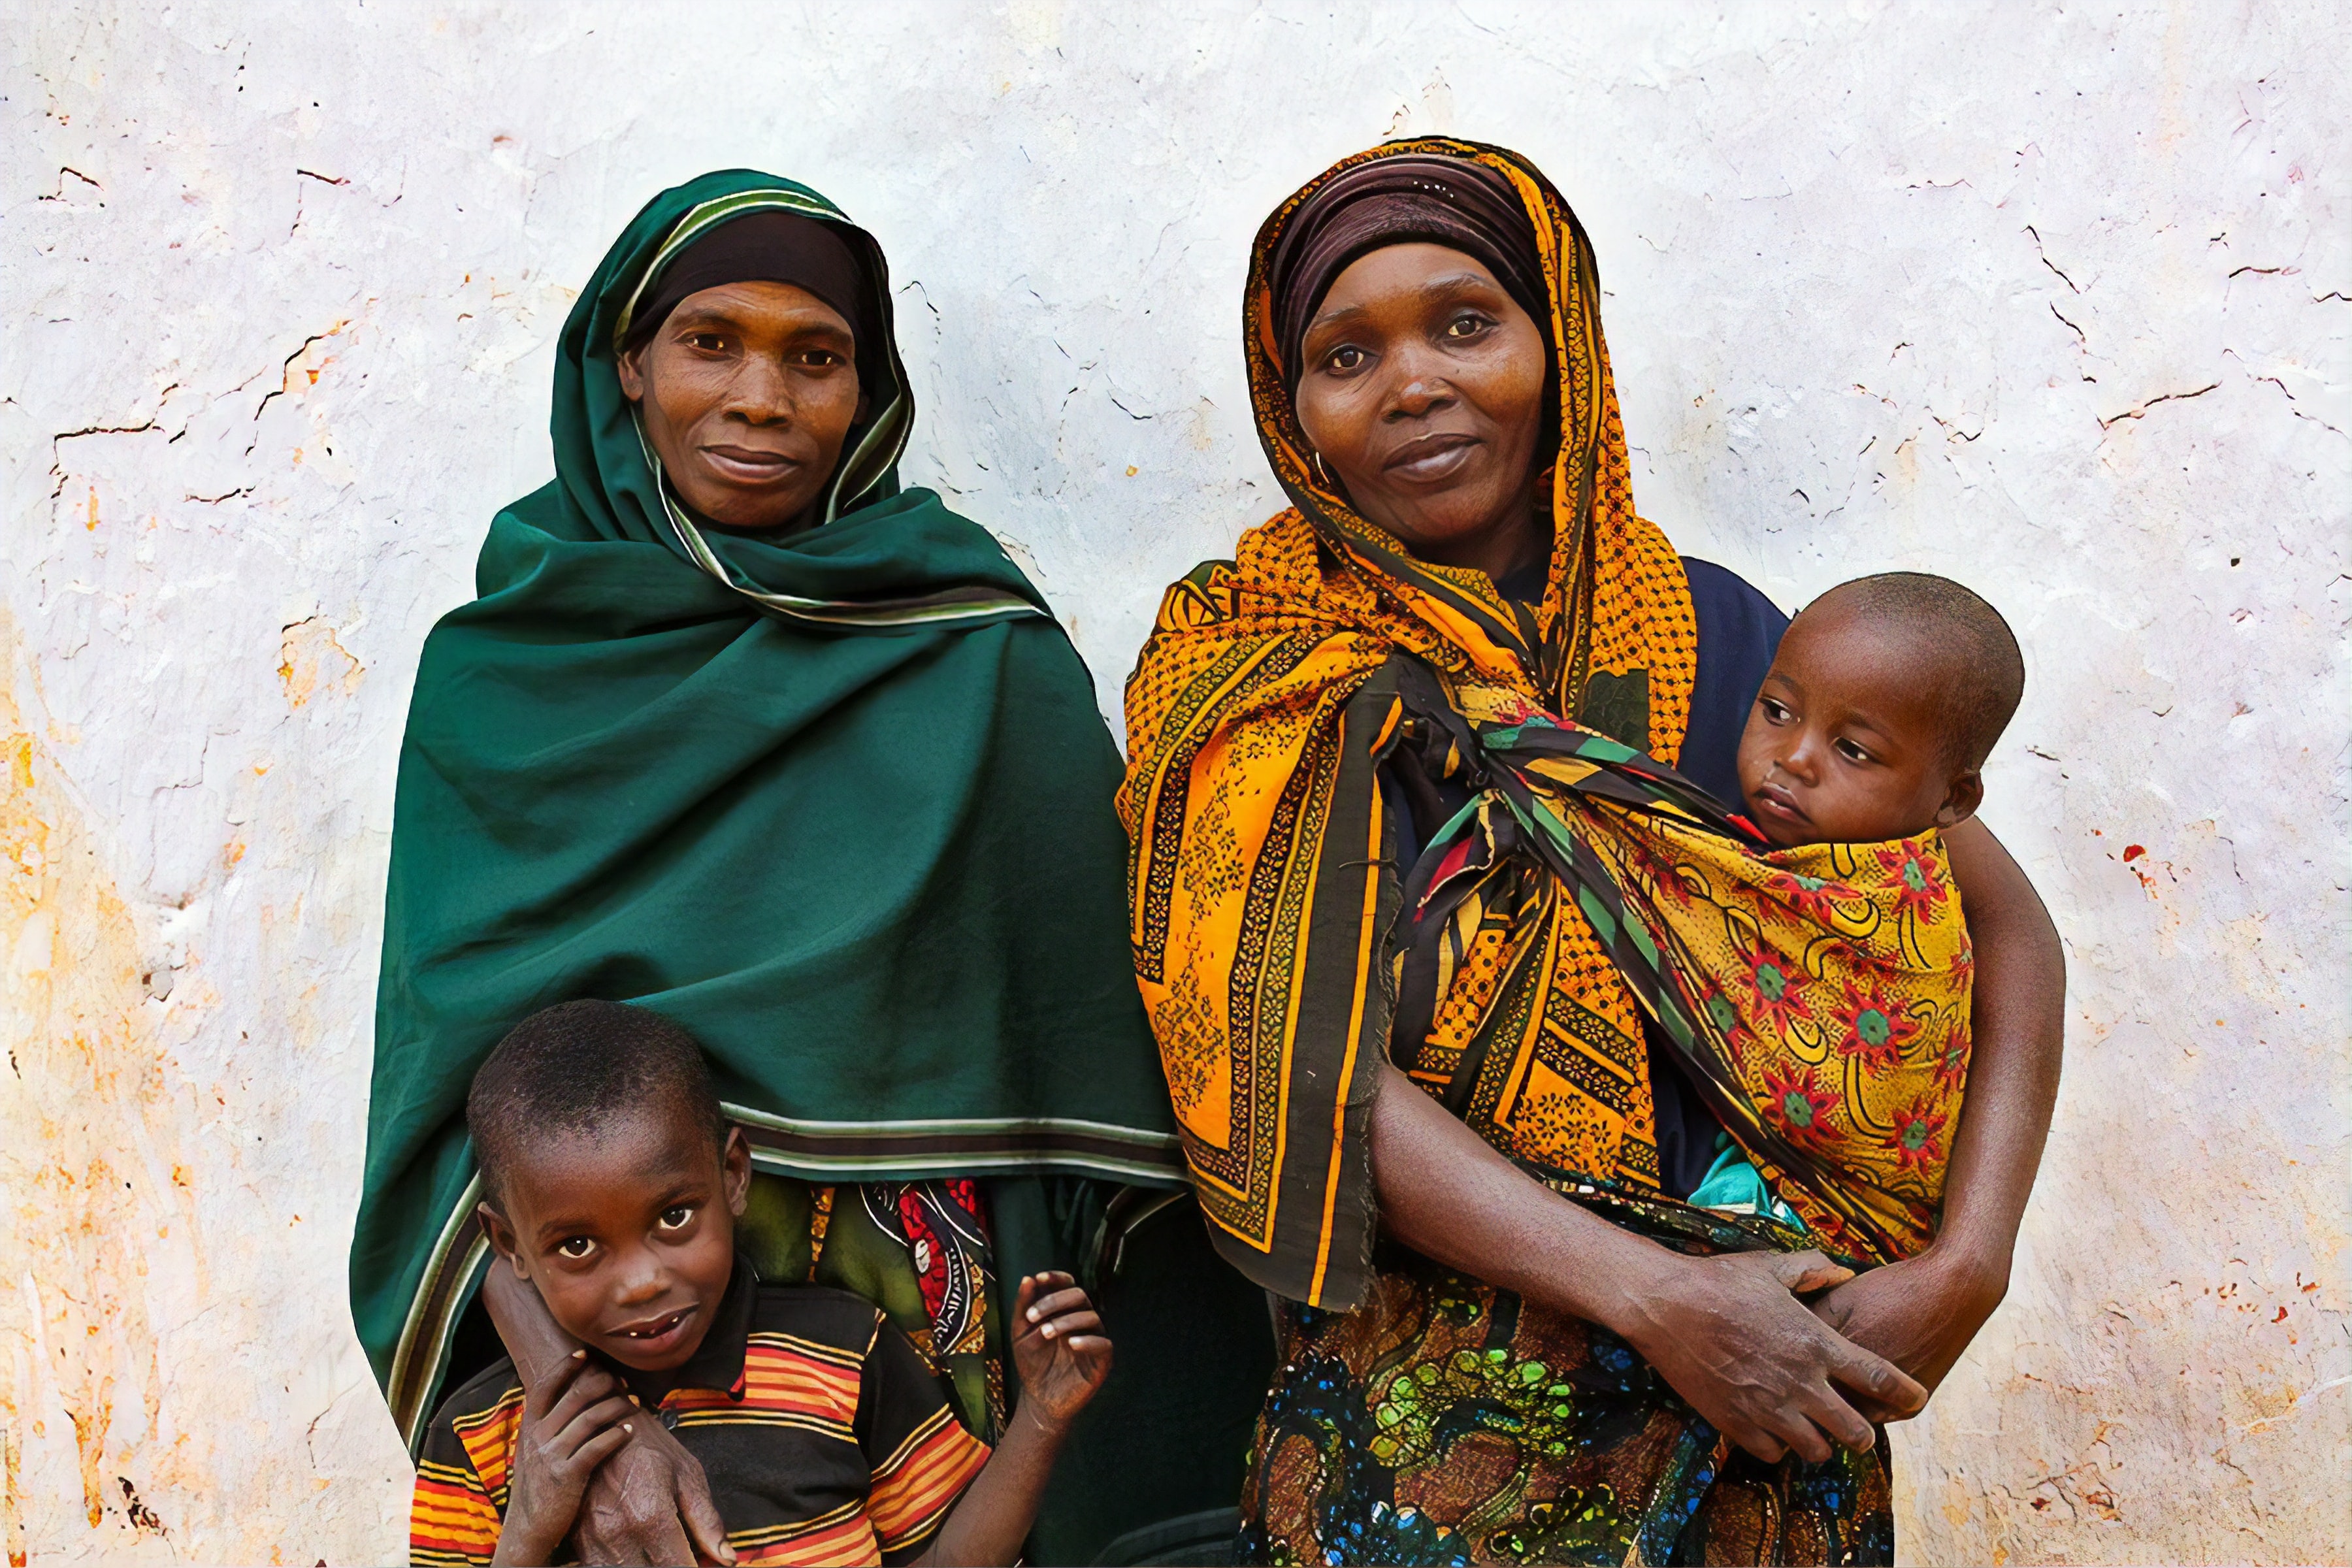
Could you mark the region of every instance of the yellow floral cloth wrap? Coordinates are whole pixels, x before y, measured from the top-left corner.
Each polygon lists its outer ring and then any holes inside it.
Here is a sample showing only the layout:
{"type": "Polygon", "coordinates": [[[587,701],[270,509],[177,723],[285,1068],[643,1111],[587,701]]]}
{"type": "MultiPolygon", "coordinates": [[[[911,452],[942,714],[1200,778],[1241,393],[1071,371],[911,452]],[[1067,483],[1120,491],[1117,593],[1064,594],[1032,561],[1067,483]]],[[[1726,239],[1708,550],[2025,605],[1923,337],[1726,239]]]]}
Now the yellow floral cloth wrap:
{"type": "Polygon", "coordinates": [[[1267,279],[1268,254],[1307,186],[1260,231],[1245,301],[1245,354],[1262,445],[1293,505],[1170,588],[1126,691],[1130,757],[1118,804],[1130,837],[1130,938],[1195,1183],[1221,1250],[1255,1280],[1291,1299],[1341,1309],[1364,1298],[1375,1231],[1365,1125],[1385,1054],[1496,1145],[1557,1185],[1661,1198],[1643,1010],[1657,1013],[1686,1070],[1764,1175],[1831,1247],[1862,1262],[1915,1251],[1930,1231],[1967,1056],[1968,943],[1936,844],[1759,853],[1714,803],[1665,770],[1679,753],[1696,674],[1696,628],[1682,563],[1662,531],[1636,514],[1589,239],[1555,190],[1516,153],[1475,143],[1424,138],[1389,143],[1340,163],[1422,153],[1473,159],[1506,175],[1526,204],[1549,288],[1560,444],[1548,476],[1553,538],[1547,589],[1539,605],[1506,602],[1483,573],[1422,563],[1353,510],[1314,466],[1284,380],[1267,279]],[[1423,902],[1441,845],[1403,867],[1379,773],[1471,786],[1480,808],[1454,828],[1478,874],[1448,873],[1440,917],[1423,902]],[[1615,746],[1623,758],[1517,753],[1546,730],[1615,746]],[[1622,909],[1614,931],[1596,928],[1593,912],[1622,909]],[[1415,942],[1437,920],[1448,940],[1415,942]]]}
{"type": "MultiPolygon", "coordinates": [[[[1636,1004],[1661,1026],[1680,1064],[1768,1184],[1831,1252],[1872,1264],[1916,1254],[1932,1238],[1967,1070],[1973,956],[1938,835],[1887,842],[1764,848],[1697,787],[1617,742],[1528,710],[1513,693],[1407,677],[1405,706],[1434,710],[1456,752],[1472,756],[1489,784],[1427,850],[1412,878],[1399,932],[1442,919],[1433,941],[1392,944],[1401,983],[1416,948],[1435,948],[1440,973],[1433,1026],[1416,1047],[1400,1037],[1392,1049],[1415,1079],[1441,1093],[1459,1077],[1454,1041],[1476,1039],[1511,985],[1513,912],[1526,905],[1529,858],[1564,911],[1558,940],[1586,961],[1604,951],[1636,1004]]],[[[1548,1084],[1537,1051],[1520,1073],[1518,1093],[1548,1103],[1513,1108],[1508,1152],[1553,1178],[1584,1176],[1580,1097],[1548,1084]]]]}

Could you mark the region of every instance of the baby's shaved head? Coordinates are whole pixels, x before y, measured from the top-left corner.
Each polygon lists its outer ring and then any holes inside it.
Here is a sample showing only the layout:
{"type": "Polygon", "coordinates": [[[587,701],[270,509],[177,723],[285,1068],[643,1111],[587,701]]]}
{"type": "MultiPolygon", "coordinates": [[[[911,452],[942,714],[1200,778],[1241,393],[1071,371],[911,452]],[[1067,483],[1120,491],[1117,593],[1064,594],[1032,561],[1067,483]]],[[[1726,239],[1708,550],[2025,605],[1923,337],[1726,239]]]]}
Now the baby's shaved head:
{"type": "Polygon", "coordinates": [[[1855,579],[1831,589],[1806,607],[1807,616],[1823,615],[1877,630],[1914,661],[1908,672],[1930,687],[1945,738],[1947,763],[1955,773],[1974,772],[1981,766],[2015,712],[2021,697],[2025,671],[2019,646],[2002,616],[1983,598],[1952,580],[1927,574],[1897,572],[1855,579]]]}
{"type": "Polygon", "coordinates": [[[726,1142],[727,1127],[702,1052],[691,1034],[648,1008],[584,998],[544,1009],[524,1019],[502,1039],[476,1075],[467,1102],[467,1118],[487,1195],[494,1205],[503,1205],[503,1177],[521,1149],[558,1134],[593,1132],[608,1121],[646,1109],[677,1115],[718,1146],[726,1142]]]}

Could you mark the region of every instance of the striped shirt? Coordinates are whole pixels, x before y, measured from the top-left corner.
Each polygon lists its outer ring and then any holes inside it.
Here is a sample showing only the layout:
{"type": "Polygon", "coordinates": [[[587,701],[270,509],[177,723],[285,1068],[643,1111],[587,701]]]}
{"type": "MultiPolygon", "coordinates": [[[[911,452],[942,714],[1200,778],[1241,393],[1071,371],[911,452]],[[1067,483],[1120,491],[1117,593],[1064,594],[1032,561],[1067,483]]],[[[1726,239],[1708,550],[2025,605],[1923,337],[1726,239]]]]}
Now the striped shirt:
{"type": "MultiPolygon", "coordinates": [[[[704,1343],[678,1372],[656,1382],[608,1363],[701,1463],[730,1541],[742,1564],[877,1564],[910,1562],[927,1546],[990,1452],[950,1413],[940,1381],[913,1346],[863,1298],[807,1285],[761,1287],[740,1262],[704,1343]]],[[[413,1500],[410,1556],[413,1564],[488,1564],[497,1546],[525,1397],[510,1360],[501,1359],[450,1395],[435,1417],[425,1445],[413,1500]]]]}

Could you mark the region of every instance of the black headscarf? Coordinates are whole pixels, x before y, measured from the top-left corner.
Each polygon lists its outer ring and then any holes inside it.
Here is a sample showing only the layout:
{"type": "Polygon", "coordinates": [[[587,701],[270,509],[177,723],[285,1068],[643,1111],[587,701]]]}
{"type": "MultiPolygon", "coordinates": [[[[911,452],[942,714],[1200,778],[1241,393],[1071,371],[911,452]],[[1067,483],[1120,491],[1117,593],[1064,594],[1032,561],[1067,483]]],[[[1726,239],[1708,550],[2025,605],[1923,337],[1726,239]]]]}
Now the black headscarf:
{"type": "Polygon", "coordinates": [[[855,361],[863,390],[888,387],[885,329],[864,269],[846,242],[829,223],[790,213],[764,209],[727,220],[688,245],[669,262],[634,311],[625,347],[641,348],[686,299],[698,291],[732,283],[771,281],[799,287],[834,309],[852,329],[855,361]]]}
{"type": "Polygon", "coordinates": [[[1295,387],[1300,374],[1299,352],[1307,326],[1339,273],[1365,253],[1392,244],[1423,241],[1456,248],[1482,261],[1551,342],[1550,306],[1531,225],[1519,196],[1501,174],[1466,159],[1409,155],[1379,159],[1349,169],[1309,197],[1289,222],[1269,263],[1275,320],[1286,380],[1295,387]]]}

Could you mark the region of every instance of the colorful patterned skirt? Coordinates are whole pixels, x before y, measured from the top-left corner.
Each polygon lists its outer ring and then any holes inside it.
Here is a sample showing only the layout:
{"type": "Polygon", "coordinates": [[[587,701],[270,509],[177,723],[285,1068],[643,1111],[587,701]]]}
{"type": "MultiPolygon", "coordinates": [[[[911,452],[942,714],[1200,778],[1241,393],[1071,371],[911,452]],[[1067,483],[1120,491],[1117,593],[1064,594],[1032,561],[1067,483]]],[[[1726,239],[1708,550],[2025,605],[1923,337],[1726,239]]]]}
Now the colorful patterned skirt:
{"type": "Polygon", "coordinates": [[[1282,1361],[1261,1414],[1243,1503],[1236,1562],[1255,1563],[1890,1563],[1894,1557],[1890,1458],[1883,1431],[1872,1453],[1839,1449],[1821,1466],[1790,1457],[1769,1466],[1732,1447],[1623,1342],[1609,1332],[1400,1252],[1380,1258],[1371,1295],[1355,1310],[1335,1313],[1285,1301],[1278,1311],[1282,1361]]]}

